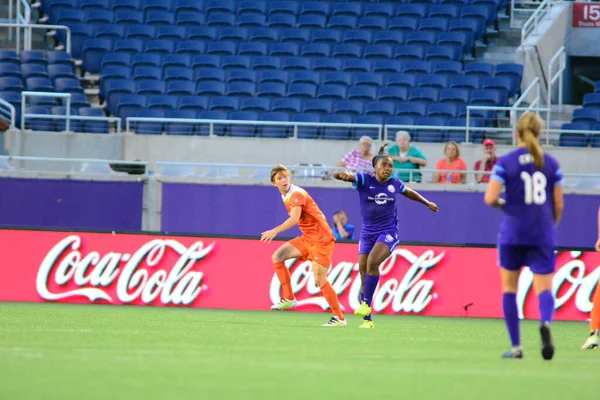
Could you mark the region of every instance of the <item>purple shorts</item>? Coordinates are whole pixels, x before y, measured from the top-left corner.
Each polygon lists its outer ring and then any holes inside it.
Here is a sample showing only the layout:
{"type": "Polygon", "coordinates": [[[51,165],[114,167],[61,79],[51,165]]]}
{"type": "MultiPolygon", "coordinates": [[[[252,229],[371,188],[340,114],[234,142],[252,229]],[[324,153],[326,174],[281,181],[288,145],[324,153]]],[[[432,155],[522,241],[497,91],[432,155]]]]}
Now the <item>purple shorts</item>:
{"type": "Polygon", "coordinates": [[[361,236],[359,243],[359,254],[369,254],[377,242],[381,242],[387,245],[391,253],[399,242],[398,231],[390,231],[385,233],[369,235],[361,236]]]}
{"type": "Polygon", "coordinates": [[[535,246],[505,245],[500,244],[498,247],[499,257],[499,263],[501,267],[511,271],[518,271],[524,266],[528,266],[534,274],[549,274],[554,273],[556,257],[555,251],[553,247],[535,246]]]}

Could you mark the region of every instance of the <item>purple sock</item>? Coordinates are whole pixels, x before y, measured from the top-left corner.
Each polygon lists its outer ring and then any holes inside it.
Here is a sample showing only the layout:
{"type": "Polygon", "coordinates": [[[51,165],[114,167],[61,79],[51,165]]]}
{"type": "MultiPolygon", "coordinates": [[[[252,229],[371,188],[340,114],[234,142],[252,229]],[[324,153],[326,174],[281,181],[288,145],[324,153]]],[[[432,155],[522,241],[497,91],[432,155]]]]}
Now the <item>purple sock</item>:
{"type": "Polygon", "coordinates": [[[520,346],[520,333],[518,312],[516,298],[516,293],[503,293],[503,308],[505,319],[506,324],[509,334],[511,341],[512,347],[520,346]]]}
{"type": "Polygon", "coordinates": [[[551,291],[547,290],[539,294],[538,298],[539,302],[540,315],[542,325],[546,322],[551,323],[553,317],[555,306],[555,301],[551,291]]]}
{"type": "Polygon", "coordinates": [[[367,305],[371,306],[372,301],[374,293],[376,289],[379,279],[379,275],[375,276],[370,275],[366,274],[364,286],[363,300],[367,303],[367,305]]]}

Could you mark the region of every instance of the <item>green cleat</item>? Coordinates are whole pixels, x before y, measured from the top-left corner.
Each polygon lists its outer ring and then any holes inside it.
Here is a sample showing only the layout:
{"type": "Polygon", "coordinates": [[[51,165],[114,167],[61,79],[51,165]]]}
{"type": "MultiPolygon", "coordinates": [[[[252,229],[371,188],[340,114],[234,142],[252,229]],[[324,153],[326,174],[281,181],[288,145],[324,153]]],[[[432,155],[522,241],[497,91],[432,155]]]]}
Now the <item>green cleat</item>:
{"type": "Polygon", "coordinates": [[[364,320],[362,324],[359,327],[359,328],[364,329],[375,328],[373,321],[368,320],[364,320]]]}
{"type": "Polygon", "coordinates": [[[371,314],[371,308],[367,303],[363,301],[360,306],[359,308],[354,311],[354,315],[362,317],[365,317],[371,314]]]}
{"type": "Polygon", "coordinates": [[[284,298],[281,298],[280,302],[271,306],[271,310],[280,311],[296,307],[297,303],[296,299],[289,300],[284,298]]]}

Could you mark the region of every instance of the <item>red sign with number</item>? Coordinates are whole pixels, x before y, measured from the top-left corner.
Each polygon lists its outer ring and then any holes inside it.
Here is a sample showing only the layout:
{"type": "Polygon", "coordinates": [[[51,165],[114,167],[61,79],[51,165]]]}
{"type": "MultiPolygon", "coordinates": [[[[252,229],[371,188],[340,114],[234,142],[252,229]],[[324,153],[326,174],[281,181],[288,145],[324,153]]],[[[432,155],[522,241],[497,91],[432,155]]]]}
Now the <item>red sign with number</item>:
{"type": "Polygon", "coordinates": [[[573,3],[572,22],[572,26],[576,28],[595,28],[600,27],[600,4],[588,3],[573,3]]]}

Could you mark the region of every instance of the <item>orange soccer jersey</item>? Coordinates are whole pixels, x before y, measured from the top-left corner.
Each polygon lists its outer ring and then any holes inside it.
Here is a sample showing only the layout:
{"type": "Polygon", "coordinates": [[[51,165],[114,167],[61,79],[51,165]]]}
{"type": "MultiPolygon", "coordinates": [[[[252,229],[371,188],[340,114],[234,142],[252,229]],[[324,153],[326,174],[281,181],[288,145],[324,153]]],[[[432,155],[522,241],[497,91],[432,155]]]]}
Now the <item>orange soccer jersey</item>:
{"type": "Polygon", "coordinates": [[[288,215],[292,207],[301,206],[302,210],[298,226],[302,233],[303,240],[309,244],[314,245],[321,244],[325,245],[335,241],[333,233],[327,222],[326,218],[316,203],[308,193],[303,189],[295,185],[291,185],[290,189],[286,196],[282,196],[288,215]]]}

